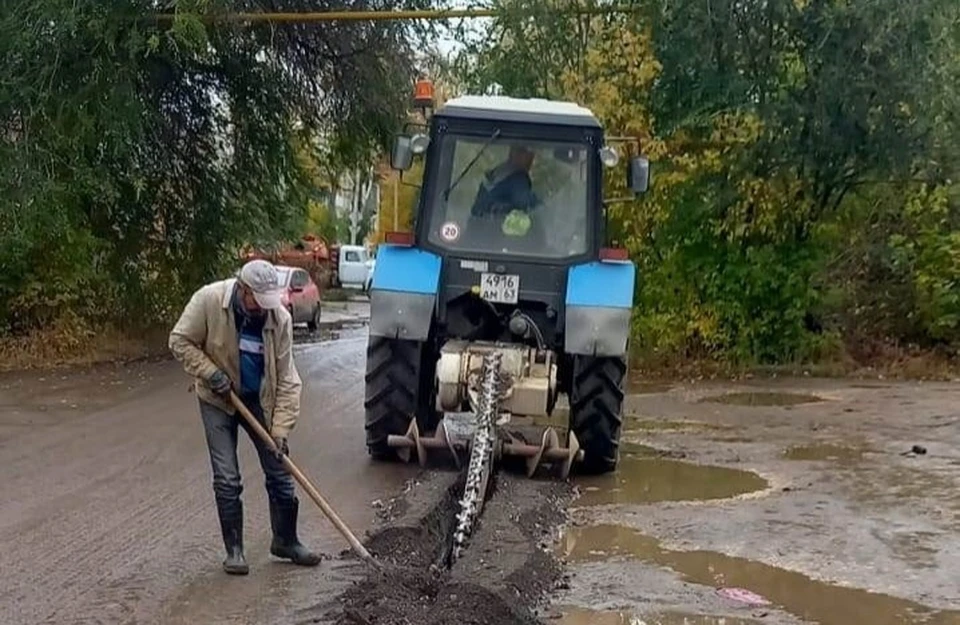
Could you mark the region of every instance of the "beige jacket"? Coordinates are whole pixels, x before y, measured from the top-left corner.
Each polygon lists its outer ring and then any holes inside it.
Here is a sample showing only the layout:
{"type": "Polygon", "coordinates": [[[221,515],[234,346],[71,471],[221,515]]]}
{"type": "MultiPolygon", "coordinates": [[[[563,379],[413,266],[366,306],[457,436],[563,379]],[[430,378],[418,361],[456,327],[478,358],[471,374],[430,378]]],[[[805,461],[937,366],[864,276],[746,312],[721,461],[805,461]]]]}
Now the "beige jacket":
{"type": "MultiPolygon", "coordinates": [[[[231,302],[236,279],[229,279],[207,285],[195,292],[169,336],[169,348],[188,374],[196,378],[196,387],[198,398],[234,415],[236,410],[208,387],[206,380],[220,368],[232,380],[235,392],[239,387],[240,373],[238,334],[231,302]]],[[[292,320],[287,310],[281,308],[268,313],[263,330],[265,370],[260,397],[267,428],[274,437],[286,437],[294,427],[299,414],[302,383],[294,363],[292,348],[292,320]]]]}

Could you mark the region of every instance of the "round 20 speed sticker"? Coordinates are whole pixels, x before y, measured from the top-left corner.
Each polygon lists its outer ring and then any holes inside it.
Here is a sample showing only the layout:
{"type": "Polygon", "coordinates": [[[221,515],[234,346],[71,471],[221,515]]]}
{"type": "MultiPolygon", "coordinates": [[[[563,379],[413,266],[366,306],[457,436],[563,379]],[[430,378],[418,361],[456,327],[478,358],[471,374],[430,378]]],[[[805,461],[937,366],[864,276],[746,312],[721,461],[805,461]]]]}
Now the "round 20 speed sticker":
{"type": "Polygon", "coordinates": [[[460,228],[455,222],[445,222],[440,228],[440,235],[443,240],[447,242],[454,242],[459,239],[460,233],[460,228]]]}

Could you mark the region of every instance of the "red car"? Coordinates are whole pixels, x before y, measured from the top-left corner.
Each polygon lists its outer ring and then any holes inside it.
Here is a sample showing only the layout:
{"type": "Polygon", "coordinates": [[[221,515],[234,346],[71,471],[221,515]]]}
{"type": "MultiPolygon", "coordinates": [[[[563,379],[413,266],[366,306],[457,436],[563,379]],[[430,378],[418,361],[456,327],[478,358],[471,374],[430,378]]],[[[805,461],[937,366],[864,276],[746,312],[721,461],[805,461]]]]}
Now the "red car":
{"type": "Polygon", "coordinates": [[[321,309],[320,290],[307,271],[299,268],[286,266],[276,266],[279,276],[281,286],[285,289],[282,299],[283,304],[290,313],[294,324],[306,323],[310,331],[316,331],[320,325],[321,309]]]}

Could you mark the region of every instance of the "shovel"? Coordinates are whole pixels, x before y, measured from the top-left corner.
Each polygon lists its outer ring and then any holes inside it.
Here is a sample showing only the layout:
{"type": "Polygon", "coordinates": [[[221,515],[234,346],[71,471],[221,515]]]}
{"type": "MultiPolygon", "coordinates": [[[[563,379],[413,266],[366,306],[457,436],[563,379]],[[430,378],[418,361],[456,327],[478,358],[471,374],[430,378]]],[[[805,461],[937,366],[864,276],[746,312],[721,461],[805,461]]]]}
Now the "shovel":
{"type": "MultiPolygon", "coordinates": [[[[379,564],[354,535],[324,498],[319,491],[307,477],[286,454],[281,454],[282,463],[289,472],[348,542],[353,550],[365,561],[379,570],[379,564]]],[[[272,452],[277,453],[278,448],[270,435],[235,393],[231,389],[229,397],[230,401],[243,418],[263,442],[272,452]]]]}

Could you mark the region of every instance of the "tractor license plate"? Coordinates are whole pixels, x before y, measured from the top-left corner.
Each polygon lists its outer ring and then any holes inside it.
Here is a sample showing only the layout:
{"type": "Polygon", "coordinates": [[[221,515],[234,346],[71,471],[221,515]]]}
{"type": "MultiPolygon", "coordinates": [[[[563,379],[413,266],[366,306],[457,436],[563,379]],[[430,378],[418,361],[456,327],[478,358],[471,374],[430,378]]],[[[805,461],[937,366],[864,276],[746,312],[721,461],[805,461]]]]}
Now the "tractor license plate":
{"type": "Polygon", "coordinates": [[[481,298],[494,303],[511,304],[516,304],[518,301],[519,289],[519,275],[508,275],[492,273],[482,273],[480,281],[480,292],[481,298]]]}

